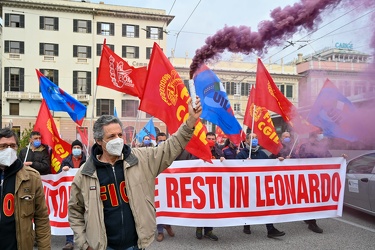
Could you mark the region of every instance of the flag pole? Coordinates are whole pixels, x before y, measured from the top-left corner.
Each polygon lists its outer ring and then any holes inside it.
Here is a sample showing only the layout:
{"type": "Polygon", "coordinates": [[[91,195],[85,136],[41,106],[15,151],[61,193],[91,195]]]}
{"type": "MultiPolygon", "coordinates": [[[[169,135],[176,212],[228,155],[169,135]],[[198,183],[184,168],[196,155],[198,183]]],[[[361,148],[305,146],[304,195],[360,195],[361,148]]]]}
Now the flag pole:
{"type": "Polygon", "coordinates": [[[25,158],[23,163],[25,163],[28,155],[29,151],[31,144],[30,146],[31,142],[29,142],[26,153],[25,158]]]}
{"type": "Polygon", "coordinates": [[[96,104],[96,98],[98,86],[97,84],[94,92],[93,102],[92,113],[90,121],[90,125],[88,131],[87,137],[88,143],[88,147],[86,149],[87,156],[89,156],[90,140],[90,130],[92,131],[93,122],[95,106],[96,104]]]}
{"type": "Polygon", "coordinates": [[[252,135],[254,132],[255,116],[256,105],[254,103],[252,118],[252,126],[250,136],[250,141],[249,146],[250,144],[249,154],[249,158],[251,158],[252,142],[253,137],[252,135]]]}
{"type": "Polygon", "coordinates": [[[135,122],[133,131],[132,136],[131,144],[130,147],[132,148],[133,143],[136,138],[135,137],[135,131],[136,131],[138,127],[139,121],[140,112],[138,108],[137,113],[137,114],[135,122]]]}

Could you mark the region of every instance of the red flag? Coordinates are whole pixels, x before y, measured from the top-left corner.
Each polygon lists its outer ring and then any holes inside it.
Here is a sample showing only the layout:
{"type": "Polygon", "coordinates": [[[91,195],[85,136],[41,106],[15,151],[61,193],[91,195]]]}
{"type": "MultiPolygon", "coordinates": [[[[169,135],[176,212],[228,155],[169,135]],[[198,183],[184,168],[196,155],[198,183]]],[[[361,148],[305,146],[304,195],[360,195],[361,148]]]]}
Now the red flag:
{"type": "MultiPolygon", "coordinates": [[[[187,103],[190,97],[189,93],[183,82],[177,72],[164,54],[159,46],[155,43],[154,44],[151,56],[145,90],[141,100],[139,109],[144,111],[156,117],[165,122],[170,133],[176,132],[179,127],[189,116],[187,103]]],[[[199,120],[195,126],[194,135],[186,147],[186,150],[195,156],[211,163],[211,152],[206,140],[206,135],[203,124],[199,120]]]]}
{"type": "Polygon", "coordinates": [[[308,122],[301,117],[298,112],[294,105],[288,100],[278,88],[274,82],[271,76],[265,67],[260,59],[258,58],[257,70],[256,79],[256,93],[254,101],[255,105],[262,107],[266,109],[274,112],[280,115],[284,120],[286,122],[291,125],[293,129],[300,133],[307,132],[311,132],[311,127],[308,122]]]}
{"type": "Polygon", "coordinates": [[[87,128],[83,128],[83,129],[82,131],[80,127],[77,127],[76,129],[78,132],[81,138],[82,143],[87,147],[89,146],[88,143],[88,135],[87,128]]]}
{"type": "Polygon", "coordinates": [[[221,143],[224,137],[226,137],[226,136],[222,130],[219,126],[216,126],[215,132],[216,136],[217,139],[215,140],[219,143],[221,143]]]}
{"type": "Polygon", "coordinates": [[[98,86],[102,86],[140,98],[143,94],[144,87],[147,74],[147,68],[145,67],[136,68],[131,66],[129,66],[127,62],[117,55],[106,45],[106,41],[104,40],[98,73],[97,84],[98,86]]]}
{"type": "Polygon", "coordinates": [[[39,131],[42,136],[42,143],[47,145],[51,148],[52,152],[51,157],[51,172],[52,174],[56,173],[60,170],[62,161],[65,158],[71,153],[71,145],[65,141],[61,139],[58,132],[52,116],[44,99],[43,98],[41,105],[37,118],[36,122],[33,129],[35,131],[39,131]]]}
{"type": "Polygon", "coordinates": [[[252,128],[252,118],[254,113],[254,128],[252,129],[253,133],[257,134],[260,145],[275,155],[279,152],[282,147],[282,143],[281,143],[277,134],[269,113],[267,109],[263,107],[259,106],[255,107],[254,102],[255,91],[254,87],[252,87],[248,101],[245,113],[244,120],[244,124],[251,128],[252,128]],[[254,106],[255,108],[255,115],[254,112],[254,106]]]}

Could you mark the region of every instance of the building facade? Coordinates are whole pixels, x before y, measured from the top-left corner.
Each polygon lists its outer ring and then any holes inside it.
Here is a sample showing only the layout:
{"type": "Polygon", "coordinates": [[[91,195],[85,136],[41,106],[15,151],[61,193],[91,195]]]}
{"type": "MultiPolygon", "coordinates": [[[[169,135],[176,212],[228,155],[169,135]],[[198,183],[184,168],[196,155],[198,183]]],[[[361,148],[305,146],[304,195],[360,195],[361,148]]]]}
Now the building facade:
{"type": "MultiPolygon", "coordinates": [[[[109,47],[131,65],[135,67],[148,65],[154,41],[165,51],[167,46],[166,29],[174,17],[166,14],[165,10],[120,6],[65,0],[1,0],[0,5],[1,16],[3,21],[0,30],[1,45],[0,52],[1,127],[8,126],[19,132],[31,127],[36,121],[42,98],[35,69],[39,69],[42,73],[65,91],[87,106],[87,113],[83,125],[80,129],[91,128],[98,116],[105,114],[114,114],[115,109],[125,128],[126,142],[131,143],[134,131],[139,131],[149,120],[151,116],[138,110],[140,100],[135,97],[96,85],[97,71],[99,65],[101,50],[104,39],[109,47]]],[[[299,55],[298,60],[288,64],[273,64],[269,62],[263,62],[281,91],[294,105],[308,110],[315,100],[327,77],[356,105],[365,105],[373,96],[374,88],[370,73],[368,73],[370,56],[349,48],[328,48],[307,56],[299,55]]],[[[237,119],[242,125],[251,86],[255,85],[256,73],[256,63],[244,62],[239,55],[233,55],[230,60],[214,62],[207,64],[222,81],[237,119]]],[[[76,125],[65,112],[53,112],[54,120],[62,138],[69,142],[75,140],[78,136],[76,125]]],[[[175,58],[172,53],[169,59],[187,85],[192,58],[175,58]]],[[[288,127],[277,117],[274,121],[278,134],[282,132],[288,127]]],[[[157,131],[168,132],[166,125],[158,119],[153,119],[157,131]]],[[[215,131],[213,126],[207,122],[208,131],[215,131]]]]}
{"type": "MultiPolygon", "coordinates": [[[[214,71],[223,84],[232,108],[237,119],[241,125],[243,124],[249,93],[253,85],[255,87],[257,63],[242,61],[241,57],[237,55],[233,55],[231,59],[227,61],[210,62],[207,65],[210,69],[214,71]]],[[[300,78],[296,71],[295,65],[284,65],[281,61],[281,64],[275,64],[263,62],[273,79],[275,83],[281,91],[294,105],[298,105],[298,85],[300,78]]],[[[188,86],[189,73],[192,60],[188,58],[170,58],[171,63],[179,73],[181,78],[184,80],[186,86],[188,86]]],[[[207,127],[209,131],[215,131],[214,127],[208,122],[207,127]]],[[[246,130],[247,126],[243,126],[244,130],[246,130]]]]}
{"type": "MultiPolygon", "coordinates": [[[[12,126],[16,131],[20,131],[31,126],[35,123],[42,99],[35,69],[39,69],[43,74],[65,91],[87,106],[87,112],[83,127],[89,127],[98,116],[105,114],[113,114],[115,106],[118,114],[126,128],[127,136],[131,135],[137,121],[140,126],[148,121],[150,116],[138,110],[139,99],[110,89],[96,86],[96,77],[100,59],[102,45],[104,40],[114,52],[135,67],[144,66],[148,64],[154,42],[158,43],[162,49],[166,49],[166,38],[165,29],[174,17],[166,14],[164,10],[120,6],[63,0],[2,0],[0,3],[3,26],[1,32],[1,105],[1,126],[12,126]]],[[[71,141],[76,139],[77,133],[75,124],[65,112],[54,112],[53,116],[62,138],[71,141]]],[[[159,130],[166,131],[164,123],[155,123],[159,130]]]]}

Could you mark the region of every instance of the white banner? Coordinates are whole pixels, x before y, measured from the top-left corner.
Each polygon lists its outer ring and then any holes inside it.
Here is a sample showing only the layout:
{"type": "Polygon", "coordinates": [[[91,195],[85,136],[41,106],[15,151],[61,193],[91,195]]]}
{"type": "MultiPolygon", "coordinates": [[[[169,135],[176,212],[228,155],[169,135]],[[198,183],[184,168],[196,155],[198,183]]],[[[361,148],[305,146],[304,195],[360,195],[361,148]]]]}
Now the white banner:
{"type": "MultiPolygon", "coordinates": [[[[335,217],[341,216],[342,212],[346,166],[346,159],[339,158],[299,159],[288,159],[281,161],[276,159],[262,160],[213,160],[213,164],[206,163],[201,160],[176,161],[156,179],[155,204],[158,224],[165,224],[187,226],[211,226],[218,227],[251,224],[260,224],[335,217]]],[[[48,208],[50,213],[51,231],[53,235],[66,235],[73,234],[69,226],[67,207],[71,183],[77,170],[72,168],[70,171],[58,174],[42,176],[48,208]]]]}
{"type": "Polygon", "coordinates": [[[73,232],[70,227],[68,220],[68,203],[70,195],[70,190],[71,184],[76,173],[78,169],[71,169],[68,171],[62,171],[61,173],[57,174],[41,175],[44,188],[46,201],[49,212],[49,216],[51,228],[51,235],[73,235],[73,232]]]}
{"type": "Polygon", "coordinates": [[[213,164],[205,163],[201,160],[187,161],[177,161],[159,176],[157,181],[155,203],[157,210],[157,224],[165,224],[189,226],[212,226],[217,227],[250,224],[260,224],[324,218],[341,216],[342,212],[346,165],[346,159],[340,158],[298,159],[287,159],[281,162],[277,159],[261,160],[226,160],[222,162],[214,159],[213,164]]]}

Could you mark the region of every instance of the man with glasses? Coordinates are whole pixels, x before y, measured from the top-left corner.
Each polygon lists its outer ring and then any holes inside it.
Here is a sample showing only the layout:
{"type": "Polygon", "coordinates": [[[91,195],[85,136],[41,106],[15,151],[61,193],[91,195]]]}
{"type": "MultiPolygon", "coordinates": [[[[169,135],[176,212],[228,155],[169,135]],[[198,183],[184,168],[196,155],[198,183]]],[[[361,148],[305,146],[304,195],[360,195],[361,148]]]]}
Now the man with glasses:
{"type": "Polygon", "coordinates": [[[19,154],[19,158],[25,166],[31,167],[35,169],[42,175],[51,174],[50,159],[50,155],[48,146],[41,143],[41,134],[37,131],[32,131],[30,135],[29,141],[29,145],[21,150],[19,154]]]}
{"type": "Polygon", "coordinates": [[[51,249],[51,234],[50,225],[43,187],[40,175],[36,170],[28,167],[24,167],[21,161],[17,158],[18,138],[14,132],[8,128],[0,129],[0,175],[1,179],[0,192],[0,207],[1,211],[0,216],[0,249],[33,249],[35,239],[37,249],[51,249]],[[35,229],[32,228],[35,223],[35,229]]]}

